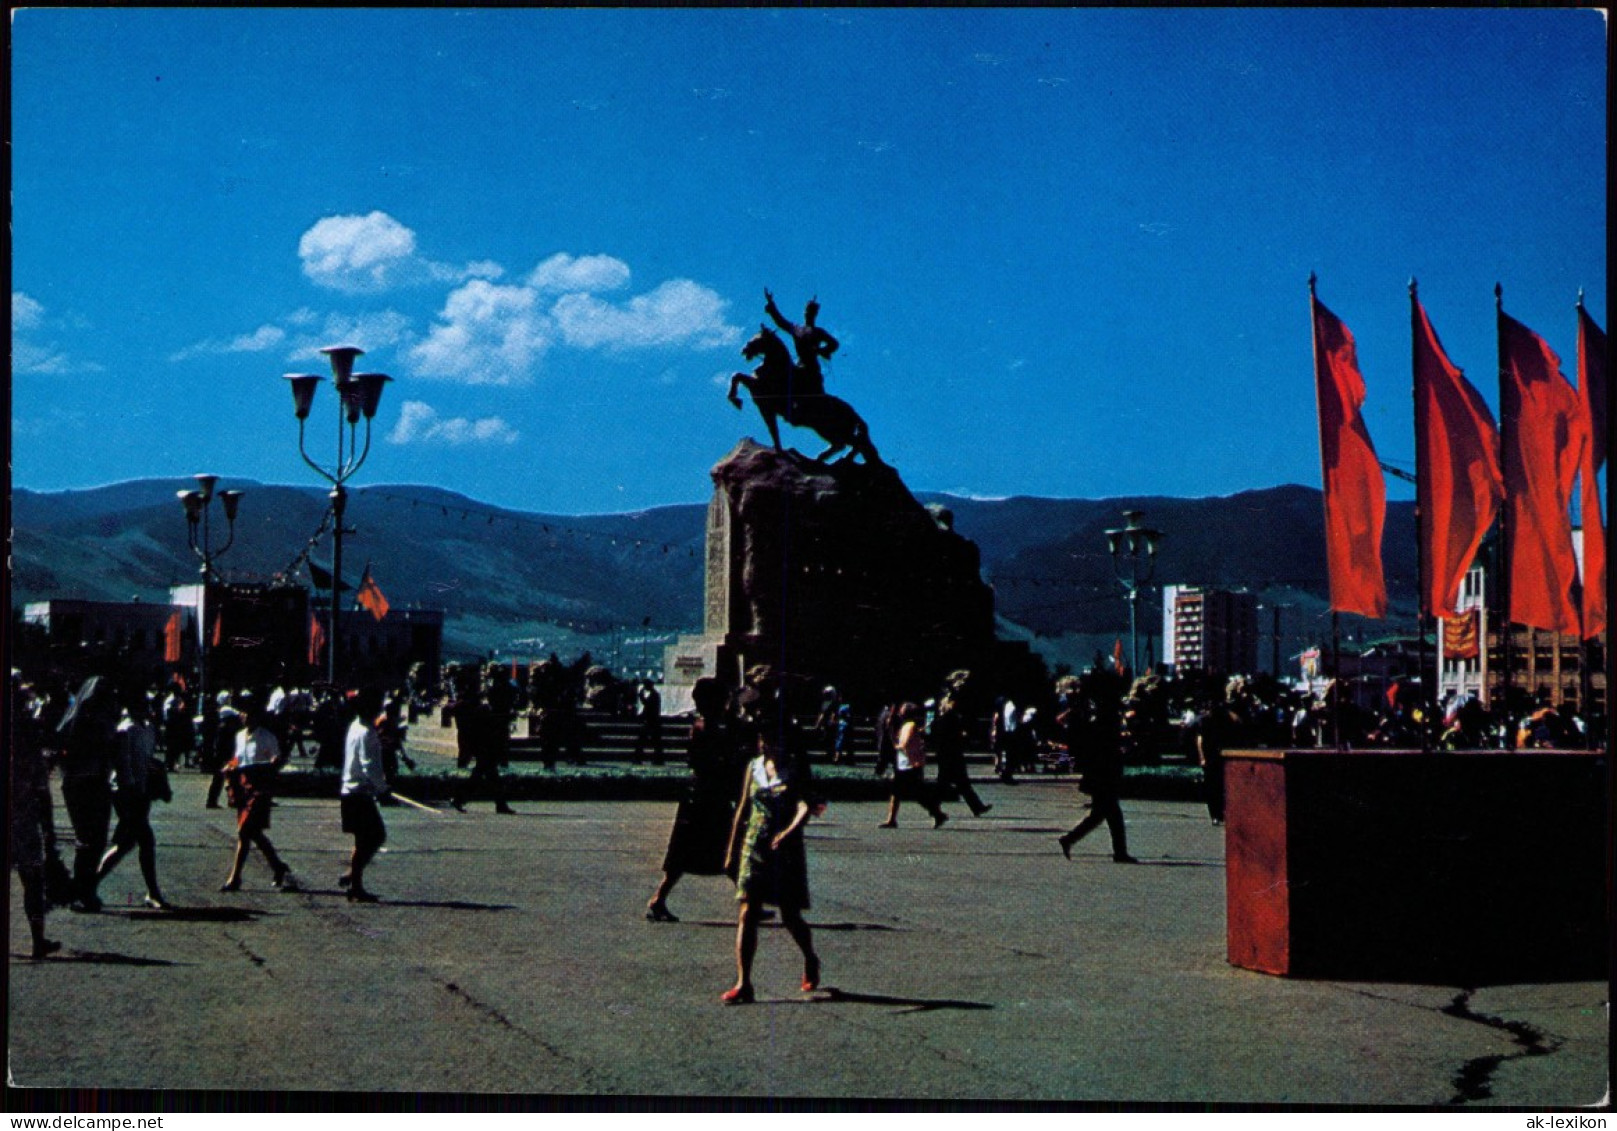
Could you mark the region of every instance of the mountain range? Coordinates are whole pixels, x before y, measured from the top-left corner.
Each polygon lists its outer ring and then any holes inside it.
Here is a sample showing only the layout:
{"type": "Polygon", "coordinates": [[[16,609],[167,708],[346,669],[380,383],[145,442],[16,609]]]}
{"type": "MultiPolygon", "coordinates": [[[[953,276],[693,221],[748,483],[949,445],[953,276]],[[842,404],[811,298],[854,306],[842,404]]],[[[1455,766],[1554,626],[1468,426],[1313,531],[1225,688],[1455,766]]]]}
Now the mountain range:
{"type": "MultiPolygon", "coordinates": [[[[508,510],[427,485],[358,487],[350,492],[344,548],[345,582],[356,587],[366,566],[393,605],[445,609],[447,650],[516,653],[635,632],[660,642],[700,628],[706,504],[673,505],[634,513],[568,516],[508,510]]],[[[1098,500],[1018,497],[990,500],[917,492],[919,500],[952,510],[957,531],[978,543],[985,578],[995,585],[1002,634],[1033,640],[1037,649],[1077,659],[1127,633],[1127,606],[1104,537],[1128,509],[1143,511],[1146,523],[1163,531],[1150,584],[1140,603],[1140,637],[1160,633],[1160,584],[1248,588],[1281,614],[1280,646],[1289,654],[1330,636],[1321,495],[1318,489],[1289,485],[1209,498],[1143,496],[1098,500]]],[[[12,493],[12,605],[53,598],[166,601],[169,587],[195,580],[198,570],[175,491],[191,484],[166,480],[140,480],[87,490],[12,493]]],[[[307,560],[328,571],[331,565],[326,492],[316,489],[231,481],[222,485],[245,490],[232,544],[215,562],[226,580],[264,581],[280,573],[308,583],[307,560]]],[[[1368,640],[1410,625],[1416,584],[1412,503],[1391,503],[1382,550],[1394,616],[1384,623],[1342,618],[1350,636],[1368,640]]],[[[223,545],[229,531],[215,506],[212,545],[223,545]]]]}

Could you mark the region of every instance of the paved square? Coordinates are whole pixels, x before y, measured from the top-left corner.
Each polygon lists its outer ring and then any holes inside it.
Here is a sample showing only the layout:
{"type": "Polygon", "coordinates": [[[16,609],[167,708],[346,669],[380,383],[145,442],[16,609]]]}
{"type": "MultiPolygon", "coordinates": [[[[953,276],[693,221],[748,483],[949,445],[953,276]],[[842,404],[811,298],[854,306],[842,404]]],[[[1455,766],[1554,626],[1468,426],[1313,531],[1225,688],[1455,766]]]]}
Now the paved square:
{"type": "Polygon", "coordinates": [[[732,981],[733,894],[723,878],[687,877],[669,899],[679,923],[644,921],[674,806],[641,802],[517,802],[518,816],[388,808],[390,843],[366,877],[385,903],[351,906],[334,883],[347,852],[334,799],[283,799],[270,832],[305,888],[278,894],[255,855],[240,894],[219,894],[234,837],[231,811],[203,809],[201,778],[180,774],[175,803],[155,808],[161,880],[176,912],[146,912],[133,858],[104,884],[105,914],[51,913],[50,932],[65,949],[46,963],[29,961],[19,885],[11,883],[9,1067],[14,1086],[552,1093],[1154,1102],[1577,1105],[1598,1102],[1607,1088],[1607,986],[1599,983],[1465,987],[1279,980],[1225,963],[1222,836],[1198,805],[1125,801],[1136,867],[1113,865],[1103,829],[1063,860],[1054,837],[1076,820],[1083,797],[1067,780],[983,786],[994,812],[974,820],[958,805],[943,830],[906,804],[898,831],[880,830],[878,803],[837,803],[808,830],[814,925],[828,990],[801,995],[796,950],[778,927],[761,932],[756,1006],[723,1008],[716,998],[732,981]]]}

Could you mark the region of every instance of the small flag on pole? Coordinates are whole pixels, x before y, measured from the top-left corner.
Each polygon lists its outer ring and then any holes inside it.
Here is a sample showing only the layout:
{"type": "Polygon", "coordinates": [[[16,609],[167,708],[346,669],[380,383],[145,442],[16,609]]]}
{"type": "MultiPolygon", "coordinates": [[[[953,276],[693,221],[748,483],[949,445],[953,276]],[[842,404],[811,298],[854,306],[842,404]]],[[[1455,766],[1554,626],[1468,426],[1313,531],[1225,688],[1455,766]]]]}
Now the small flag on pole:
{"type": "Polygon", "coordinates": [[[223,640],[222,627],[222,622],[223,618],[222,609],[215,613],[211,638],[211,644],[214,646],[219,646],[223,640]]]}
{"type": "Polygon", "coordinates": [[[165,642],[165,663],[179,663],[182,657],[181,639],[182,633],[182,614],[177,610],[171,614],[166,624],[164,632],[165,642]]]}
{"type": "Polygon", "coordinates": [[[1120,636],[1114,641],[1113,660],[1115,669],[1120,673],[1125,670],[1125,662],[1122,643],[1120,636]]]}
{"type": "Polygon", "coordinates": [[[317,666],[325,647],[326,635],[322,624],[318,618],[311,614],[309,632],[309,650],[308,661],[311,666],[317,666]]]}
{"type": "Polygon", "coordinates": [[[377,621],[383,620],[389,611],[389,603],[371,575],[369,565],[367,565],[356,599],[359,605],[368,610],[377,621]]]}

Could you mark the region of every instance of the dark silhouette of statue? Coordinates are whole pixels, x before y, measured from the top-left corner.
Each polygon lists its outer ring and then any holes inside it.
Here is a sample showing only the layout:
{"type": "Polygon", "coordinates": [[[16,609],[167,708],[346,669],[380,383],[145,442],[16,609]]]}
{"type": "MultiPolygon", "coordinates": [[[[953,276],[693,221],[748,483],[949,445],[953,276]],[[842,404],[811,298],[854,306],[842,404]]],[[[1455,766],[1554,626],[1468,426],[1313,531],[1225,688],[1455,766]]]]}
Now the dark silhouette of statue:
{"type": "Polygon", "coordinates": [[[751,375],[737,372],[731,379],[728,398],[738,409],[743,405],[736,389],[745,386],[764,419],[776,450],[782,450],[777,419],[816,432],[831,445],[815,459],[822,463],[844,448],[850,449],[846,458],[862,456],[866,464],[882,463],[870,439],[867,424],[845,400],[820,392],[805,396],[800,384],[804,379],[804,369],[793,363],[787,346],[775,332],[761,324],[759,333],[744,345],[742,352],[747,359],[760,361],[751,375]]]}
{"type": "Polygon", "coordinates": [[[815,323],[821,305],[812,297],[805,307],[803,324],[793,323],[781,314],[769,289],[765,288],[765,311],[779,328],[792,338],[801,375],[791,395],[799,398],[824,395],[824,382],[820,367],[821,358],[829,360],[839,346],[838,340],[815,323]]]}

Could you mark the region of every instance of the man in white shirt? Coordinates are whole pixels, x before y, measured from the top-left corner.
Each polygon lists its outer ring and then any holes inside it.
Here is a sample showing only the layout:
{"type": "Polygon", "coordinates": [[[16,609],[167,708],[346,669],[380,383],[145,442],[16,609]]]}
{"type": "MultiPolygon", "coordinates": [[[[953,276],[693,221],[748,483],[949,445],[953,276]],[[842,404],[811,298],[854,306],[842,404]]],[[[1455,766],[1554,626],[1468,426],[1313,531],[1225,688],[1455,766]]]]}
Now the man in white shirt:
{"type": "Polygon", "coordinates": [[[339,880],[339,885],[347,887],[350,902],[377,902],[377,897],[366,889],[363,882],[364,869],[386,840],[386,831],[379,807],[379,799],[386,796],[389,790],[384,771],[381,742],[373,722],[381,708],[381,695],[374,689],[368,688],[349,693],[347,702],[353,713],[345,738],[340,805],[343,831],[355,837],[349,869],[339,880]]]}

